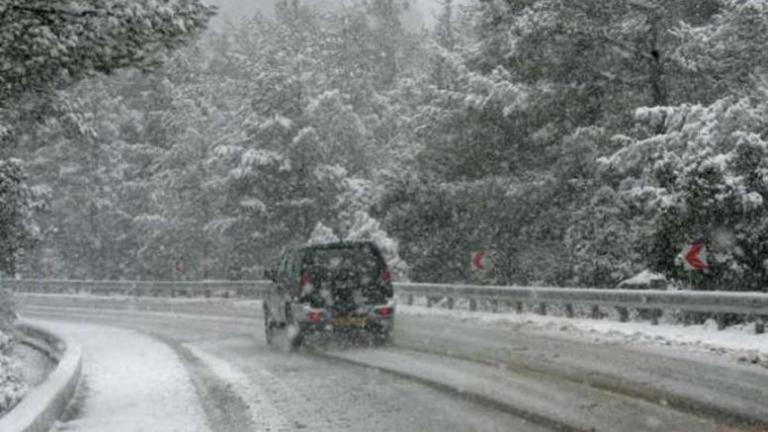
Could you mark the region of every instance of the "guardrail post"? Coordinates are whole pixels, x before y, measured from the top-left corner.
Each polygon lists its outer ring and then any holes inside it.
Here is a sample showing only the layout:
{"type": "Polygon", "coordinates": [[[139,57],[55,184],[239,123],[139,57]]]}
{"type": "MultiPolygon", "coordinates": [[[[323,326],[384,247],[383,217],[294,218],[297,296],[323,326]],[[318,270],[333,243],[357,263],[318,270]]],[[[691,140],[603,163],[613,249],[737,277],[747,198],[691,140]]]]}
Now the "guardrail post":
{"type": "Polygon", "coordinates": [[[567,318],[573,318],[574,316],[574,312],[573,305],[571,304],[566,304],[565,307],[565,313],[567,318]]]}
{"type": "Polygon", "coordinates": [[[600,309],[597,305],[593,305],[591,308],[591,311],[590,315],[592,319],[601,319],[602,315],[600,309]]]}
{"type": "Polygon", "coordinates": [[[683,324],[684,326],[688,326],[692,324],[692,315],[691,313],[686,311],[682,311],[683,324]]]}
{"type": "Polygon", "coordinates": [[[541,302],[538,304],[537,313],[540,315],[546,315],[547,313],[547,306],[545,302],[541,302]]]}
{"type": "Polygon", "coordinates": [[[758,334],[764,334],[765,332],[765,325],[766,317],[758,317],[755,322],[755,333],[758,334]]]}
{"type": "Polygon", "coordinates": [[[650,311],[651,315],[651,324],[654,325],[658,325],[659,323],[659,319],[662,315],[662,311],[658,309],[653,309],[650,311]]]}
{"type": "Polygon", "coordinates": [[[616,307],[616,309],[619,315],[619,321],[622,322],[627,322],[629,319],[629,313],[627,308],[625,307],[616,307]]]}
{"type": "Polygon", "coordinates": [[[476,311],[477,309],[477,303],[476,299],[470,299],[469,302],[469,310],[472,311],[476,311]]]}
{"type": "Polygon", "coordinates": [[[717,329],[720,330],[724,330],[726,326],[725,315],[723,314],[716,314],[715,317],[717,324],[717,329]]]}

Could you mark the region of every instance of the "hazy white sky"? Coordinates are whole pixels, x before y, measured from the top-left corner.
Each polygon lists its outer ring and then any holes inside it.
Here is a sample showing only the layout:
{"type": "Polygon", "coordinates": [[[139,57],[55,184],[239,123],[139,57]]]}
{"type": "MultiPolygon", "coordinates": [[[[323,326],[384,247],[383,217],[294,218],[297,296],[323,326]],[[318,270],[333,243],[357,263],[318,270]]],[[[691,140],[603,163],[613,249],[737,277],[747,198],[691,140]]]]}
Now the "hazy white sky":
{"type": "MultiPolygon", "coordinates": [[[[215,5],[219,7],[219,15],[213,22],[214,27],[219,25],[227,19],[231,21],[236,22],[243,18],[249,17],[258,11],[262,12],[264,15],[271,16],[273,12],[275,0],[205,0],[206,3],[215,5]]],[[[430,25],[439,11],[441,0],[414,0],[414,6],[412,10],[405,19],[409,26],[419,27],[423,24],[430,25]]],[[[301,0],[306,4],[313,4],[332,6],[342,3],[345,0],[301,0]]]]}
{"type": "Polygon", "coordinates": [[[260,11],[265,14],[271,15],[274,7],[275,0],[205,0],[205,2],[219,7],[219,15],[216,20],[228,19],[236,22],[240,19],[253,15],[255,12],[260,11]]]}

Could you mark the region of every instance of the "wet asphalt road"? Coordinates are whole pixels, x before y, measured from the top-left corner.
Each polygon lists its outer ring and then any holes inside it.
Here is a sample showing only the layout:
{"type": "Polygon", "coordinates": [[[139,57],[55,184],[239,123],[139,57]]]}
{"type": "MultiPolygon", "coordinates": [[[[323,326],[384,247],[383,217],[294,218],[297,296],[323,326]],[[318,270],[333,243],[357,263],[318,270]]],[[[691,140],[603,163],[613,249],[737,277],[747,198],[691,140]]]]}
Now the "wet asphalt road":
{"type": "Polygon", "coordinates": [[[297,353],[271,349],[264,344],[259,304],[252,302],[207,301],[171,302],[160,299],[103,299],[61,296],[23,296],[18,299],[25,316],[126,327],[152,335],[175,348],[193,378],[212,430],[298,430],[531,431],[560,429],[633,430],[767,430],[768,370],[731,364],[712,356],[620,346],[592,341],[568,340],[518,329],[480,328],[435,317],[399,316],[395,334],[396,346],[382,351],[361,347],[341,351],[339,355],[372,367],[330,360],[307,351],[297,353]],[[480,392],[492,393],[523,409],[514,411],[479,398],[459,394],[421,381],[419,377],[448,382],[462,376],[466,383],[489,382],[480,392]],[[258,395],[232,392],[193,352],[216,356],[241,373],[249,389],[258,389],[258,395]],[[276,421],[255,418],[248,412],[249,398],[268,398],[276,421]],[[558,421],[541,421],[541,413],[558,421]]]}

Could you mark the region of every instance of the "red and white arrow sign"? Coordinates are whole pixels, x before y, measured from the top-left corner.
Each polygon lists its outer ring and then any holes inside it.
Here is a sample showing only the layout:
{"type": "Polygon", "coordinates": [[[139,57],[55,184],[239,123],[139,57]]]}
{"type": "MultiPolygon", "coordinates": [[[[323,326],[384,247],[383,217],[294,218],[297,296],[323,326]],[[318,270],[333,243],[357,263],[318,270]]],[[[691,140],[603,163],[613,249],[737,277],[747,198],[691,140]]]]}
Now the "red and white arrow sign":
{"type": "Polygon", "coordinates": [[[181,259],[177,259],[174,264],[174,269],[177,274],[182,274],[184,271],[184,265],[182,260],[181,259]]]}
{"type": "Polygon", "coordinates": [[[472,270],[485,270],[485,259],[486,253],[484,249],[476,251],[472,251],[470,255],[471,261],[471,266],[472,270]]]}
{"type": "Polygon", "coordinates": [[[683,264],[686,269],[696,271],[704,271],[708,266],[706,258],[706,250],[703,242],[697,240],[683,250],[681,254],[683,264]]]}

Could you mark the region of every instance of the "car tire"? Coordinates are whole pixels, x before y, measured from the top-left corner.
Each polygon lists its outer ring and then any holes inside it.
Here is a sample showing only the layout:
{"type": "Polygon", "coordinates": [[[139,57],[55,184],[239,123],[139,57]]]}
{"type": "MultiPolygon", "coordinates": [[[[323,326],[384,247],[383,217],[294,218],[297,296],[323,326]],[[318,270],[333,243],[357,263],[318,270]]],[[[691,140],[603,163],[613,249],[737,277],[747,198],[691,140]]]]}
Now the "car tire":
{"type": "Polygon", "coordinates": [[[274,346],[275,326],[271,319],[271,313],[270,315],[269,310],[265,305],[264,310],[264,322],[265,334],[266,342],[268,346],[274,346]]]}
{"type": "Polygon", "coordinates": [[[378,347],[387,346],[392,344],[392,337],[390,331],[385,331],[383,332],[379,332],[373,333],[373,345],[378,347]]]}
{"type": "Polygon", "coordinates": [[[269,322],[266,326],[265,333],[267,345],[271,347],[272,346],[274,345],[274,337],[275,328],[274,324],[270,323],[269,322]]]}
{"type": "Polygon", "coordinates": [[[265,333],[266,341],[268,346],[273,346],[275,341],[275,333],[277,325],[269,319],[265,319],[265,333]]]}
{"type": "Polygon", "coordinates": [[[286,308],[286,328],[289,339],[289,342],[291,350],[296,350],[302,346],[303,342],[303,330],[299,324],[295,321],[290,307],[287,303],[286,308]],[[291,328],[295,329],[295,334],[291,336],[291,328]]]}
{"type": "Polygon", "coordinates": [[[290,345],[292,350],[296,350],[300,348],[302,346],[304,339],[303,334],[299,331],[292,339],[291,337],[290,345]]]}

